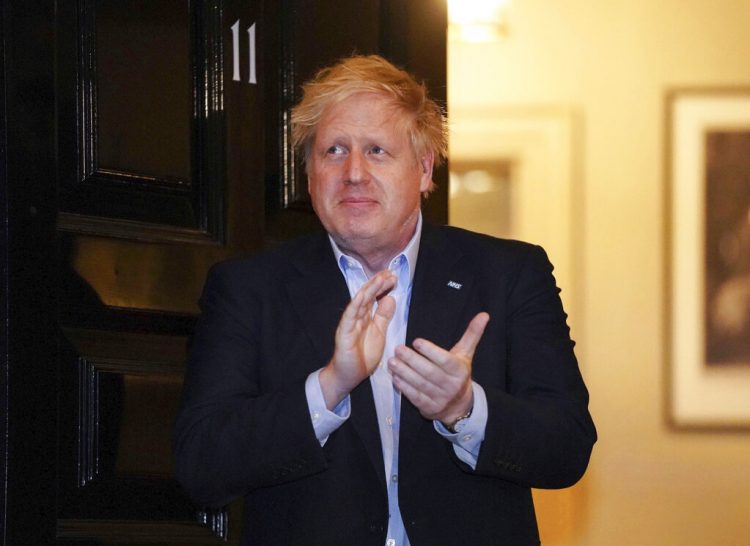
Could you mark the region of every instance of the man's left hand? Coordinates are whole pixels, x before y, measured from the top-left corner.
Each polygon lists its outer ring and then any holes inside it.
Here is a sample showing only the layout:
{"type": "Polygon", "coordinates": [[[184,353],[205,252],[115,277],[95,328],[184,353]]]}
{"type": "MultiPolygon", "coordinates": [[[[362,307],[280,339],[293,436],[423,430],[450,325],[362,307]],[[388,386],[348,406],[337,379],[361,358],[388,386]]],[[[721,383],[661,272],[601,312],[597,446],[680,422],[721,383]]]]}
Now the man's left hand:
{"type": "Polygon", "coordinates": [[[473,406],[473,391],[471,385],[471,372],[474,353],[489,320],[489,315],[483,312],[478,314],[472,319],[462,337],[450,350],[446,350],[425,339],[415,339],[413,349],[405,346],[400,346],[396,348],[394,357],[389,360],[389,368],[392,374],[395,387],[415,405],[423,417],[449,424],[469,412],[473,406]]]}

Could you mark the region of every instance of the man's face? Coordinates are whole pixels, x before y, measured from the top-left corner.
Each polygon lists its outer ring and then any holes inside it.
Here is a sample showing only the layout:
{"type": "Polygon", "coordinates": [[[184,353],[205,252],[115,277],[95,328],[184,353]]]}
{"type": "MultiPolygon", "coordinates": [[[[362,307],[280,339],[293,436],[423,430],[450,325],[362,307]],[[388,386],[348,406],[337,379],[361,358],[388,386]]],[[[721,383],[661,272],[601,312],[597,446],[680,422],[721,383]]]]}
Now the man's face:
{"type": "Polygon", "coordinates": [[[341,248],[369,260],[373,255],[390,254],[381,258],[388,260],[405,246],[413,234],[419,212],[421,193],[430,188],[433,160],[431,155],[417,159],[405,130],[401,113],[387,97],[372,93],[358,93],[325,111],[319,123],[307,163],[309,190],[314,208],[323,225],[341,248]]]}

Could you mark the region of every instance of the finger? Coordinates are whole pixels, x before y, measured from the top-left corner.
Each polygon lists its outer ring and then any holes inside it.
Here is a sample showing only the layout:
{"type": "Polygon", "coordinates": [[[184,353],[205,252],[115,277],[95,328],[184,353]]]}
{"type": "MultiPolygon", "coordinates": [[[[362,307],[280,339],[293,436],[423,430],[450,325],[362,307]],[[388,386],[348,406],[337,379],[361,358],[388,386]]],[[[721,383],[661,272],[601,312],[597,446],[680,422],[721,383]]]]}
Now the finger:
{"type": "Polygon", "coordinates": [[[439,383],[439,375],[445,373],[443,369],[433,361],[420,353],[406,346],[396,346],[395,355],[402,363],[424,378],[428,379],[435,383],[439,383]]]}
{"type": "Polygon", "coordinates": [[[347,306],[342,317],[349,319],[360,318],[371,312],[372,305],[378,295],[385,290],[389,290],[394,285],[396,280],[394,275],[389,271],[379,273],[365,283],[357,292],[347,306]]]}
{"type": "Polygon", "coordinates": [[[395,286],[397,279],[393,273],[387,270],[385,270],[378,273],[366,282],[360,289],[357,294],[362,294],[364,304],[372,305],[378,297],[389,291],[395,286]]]}
{"type": "Polygon", "coordinates": [[[371,293],[374,289],[370,286],[367,287],[363,286],[354,296],[348,304],[342,317],[352,320],[358,320],[370,313],[372,306],[372,298],[371,293]]]}
{"type": "Polygon", "coordinates": [[[480,312],[471,320],[466,330],[460,340],[454,346],[451,350],[452,353],[459,353],[464,355],[471,359],[478,344],[484,332],[486,326],[490,318],[489,314],[485,312],[480,312]]]}
{"type": "Polygon", "coordinates": [[[437,364],[405,346],[401,346],[396,348],[396,354],[393,359],[395,372],[411,384],[434,397],[452,396],[452,392],[468,379],[470,372],[470,368],[456,356],[439,349],[443,353],[449,356],[443,364],[437,364]]]}
{"type": "Polygon", "coordinates": [[[423,375],[417,370],[399,358],[393,357],[388,361],[389,369],[393,377],[409,385],[413,388],[433,398],[443,395],[443,390],[440,384],[431,380],[431,378],[423,375]]]}
{"type": "Polygon", "coordinates": [[[430,396],[410,383],[402,377],[394,374],[393,379],[394,386],[402,393],[423,415],[428,414],[435,409],[430,406],[433,404],[433,397],[430,396]]]}
{"type": "Polygon", "coordinates": [[[429,363],[429,367],[421,365],[420,361],[414,360],[412,365],[433,382],[442,386],[448,377],[462,379],[469,373],[471,357],[462,354],[450,352],[435,344],[425,339],[418,338],[414,342],[414,347],[419,354],[429,363]]]}
{"type": "Polygon", "coordinates": [[[441,367],[448,369],[450,368],[450,363],[454,361],[455,357],[448,351],[428,340],[421,338],[414,339],[413,345],[414,349],[432,363],[439,365],[441,367]]]}
{"type": "Polygon", "coordinates": [[[363,299],[362,293],[357,293],[345,308],[339,323],[338,327],[340,331],[350,331],[356,323],[363,299]]]}
{"type": "Polygon", "coordinates": [[[391,296],[385,296],[378,301],[377,307],[374,315],[373,320],[378,328],[385,332],[396,311],[396,304],[395,299],[391,296]]]}

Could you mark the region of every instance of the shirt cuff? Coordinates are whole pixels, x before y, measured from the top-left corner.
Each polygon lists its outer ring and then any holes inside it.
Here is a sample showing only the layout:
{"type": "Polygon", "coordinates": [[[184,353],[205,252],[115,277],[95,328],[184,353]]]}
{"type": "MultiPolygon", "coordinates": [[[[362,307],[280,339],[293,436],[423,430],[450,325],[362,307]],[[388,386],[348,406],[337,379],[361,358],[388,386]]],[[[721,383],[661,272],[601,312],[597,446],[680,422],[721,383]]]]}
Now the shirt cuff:
{"type": "Polygon", "coordinates": [[[454,451],[457,457],[472,468],[476,468],[480,448],[485,436],[485,432],[488,416],[488,409],[486,395],[482,387],[472,380],[472,385],[474,405],[470,416],[456,424],[456,432],[452,433],[438,420],[433,421],[435,430],[442,436],[453,444],[454,451]]]}
{"type": "Polygon", "coordinates": [[[342,425],[349,417],[351,412],[350,403],[350,398],[348,395],[331,411],[327,409],[319,379],[320,369],[308,375],[305,384],[305,390],[310,416],[316,437],[322,446],[324,445],[330,435],[342,425]]]}

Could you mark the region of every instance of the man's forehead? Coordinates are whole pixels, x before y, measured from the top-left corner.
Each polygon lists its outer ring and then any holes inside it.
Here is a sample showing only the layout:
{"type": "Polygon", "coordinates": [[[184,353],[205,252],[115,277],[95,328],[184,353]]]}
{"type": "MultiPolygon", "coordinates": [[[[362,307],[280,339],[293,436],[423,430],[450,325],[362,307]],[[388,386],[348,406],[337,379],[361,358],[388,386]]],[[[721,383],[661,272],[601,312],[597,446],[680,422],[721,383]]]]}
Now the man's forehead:
{"type": "Polygon", "coordinates": [[[375,136],[392,137],[399,135],[406,135],[407,116],[403,109],[391,98],[383,95],[371,93],[361,93],[329,106],[323,113],[317,128],[316,136],[322,133],[328,136],[338,133],[347,134],[352,130],[358,131],[363,130],[368,134],[375,136]]]}
{"type": "Polygon", "coordinates": [[[406,112],[400,107],[394,98],[382,93],[366,92],[360,92],[345,97],[331,104],[324,109],[321,115],[320,122],[322,123],[328,119],[354,113],[376,116],[381,119],[385,119],[395,117],[402,117],[406,112]]]}

